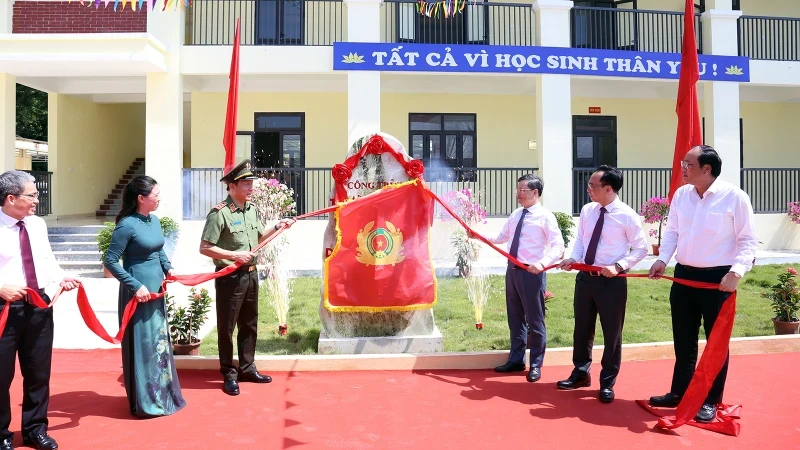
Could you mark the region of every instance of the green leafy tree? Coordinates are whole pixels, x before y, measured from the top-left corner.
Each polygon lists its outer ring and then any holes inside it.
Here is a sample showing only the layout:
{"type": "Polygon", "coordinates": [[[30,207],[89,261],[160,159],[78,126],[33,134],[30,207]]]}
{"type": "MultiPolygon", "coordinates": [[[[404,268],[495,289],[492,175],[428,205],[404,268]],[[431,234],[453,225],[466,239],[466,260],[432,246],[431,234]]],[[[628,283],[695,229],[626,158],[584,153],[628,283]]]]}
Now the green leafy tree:
{"type": "Polygon", "coordinates": [[[37,140],[46,142],[48,139],[47,121],[48,123],[48,94],[20,84],[16,84],[16,134],[23,138],[37,140]]]}

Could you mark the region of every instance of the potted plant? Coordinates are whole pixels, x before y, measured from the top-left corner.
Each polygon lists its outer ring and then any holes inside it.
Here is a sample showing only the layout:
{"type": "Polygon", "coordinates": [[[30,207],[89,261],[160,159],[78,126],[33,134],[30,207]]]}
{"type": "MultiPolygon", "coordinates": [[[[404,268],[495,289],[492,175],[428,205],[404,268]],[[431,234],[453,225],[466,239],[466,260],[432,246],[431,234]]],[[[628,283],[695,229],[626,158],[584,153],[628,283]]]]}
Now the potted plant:
{"type": "Polygon", "coordinates": [[[185,306],[177,306],[171,295],[165,293],[169,331],[175,355],[199,355],[199,347],[202,341],[198,336],[200,329],[205,322],[212,300],[206,289],[200,289],[199,293],[193,286],[188,297],[189,303],[185,306]]]}
{"type": "Polygon", "coordinates": [[[796,224],[800,224],[800,201],[788,202],[788,209],[787,214],[790,220],[796,224]]]}
{"type": "Polygon", "coordinates": [[[666,197],[651,197],[648,201],[644,202],[641,207],[641,213],[644,218],[644,223],[653,224],[658,224],[658,227],[650,230],[649,235],[657,238],[657,243],[652,245],[653,255],[657,256],[661,253],[659,251],[662,233],[662,228],[666,223],[669,213],[669,199],[666,197]]]}
{"type": "Polygon", "coordinates": [[[164,250],[170,260],[172,259],[177,241],[180,235],[180,226],[178,222],[168,217],[160,217],[159,219],[165,240],[164,250]]]}
{"type": "Polygon", "coordinates": [[[795,279],[798,273],[796,269],[789,267],[786,271],[778,275],[778,282],[771,287],[771,291],[762,293],[762,296],[770,300],[772,308],[776,315],[772,320],[775,328],[775,333],[779,335],[784,334],[797,334],[800,327],[800,319],[797,312],[800,308],[800,289],[795,279]]]}
{"type": "Polygon", "coordinates": [[[564,241],[565,253],[573,235],[574,222],[572,217],[568,214],[561,212],[553,212],[554,216],[556,217],[557,223],[562,235],[564,241]]]}
{"type": "MultiPolygon", "coordinates": [[[[104,228],[101,229],[96,238],[100,255],[100,260],[102,264],[105,259],[105,257],[111,242],[111,238],[116,225],[114,222],[104,222],[104,228]]],[[[105,267],[103,263],[103,273],[106,278],[112,278],[113,276],[105,267]]]]}

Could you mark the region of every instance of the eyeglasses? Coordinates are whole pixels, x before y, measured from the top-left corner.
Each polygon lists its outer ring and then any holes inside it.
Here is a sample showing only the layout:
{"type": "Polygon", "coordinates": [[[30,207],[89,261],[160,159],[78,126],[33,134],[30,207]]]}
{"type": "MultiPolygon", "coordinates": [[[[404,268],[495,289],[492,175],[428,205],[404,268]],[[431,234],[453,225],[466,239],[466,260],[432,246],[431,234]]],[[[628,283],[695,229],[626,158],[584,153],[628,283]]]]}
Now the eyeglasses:
{"type": "Polygon", "coordinates": [[[514,190],[519,193],[519,192],[532,191],[534,190],[532,189],[521,189],[518,188],[514,190]]]}
{"type": "Polygon", "coordinates": [[[16,195],[19,197],[27,197],[31,199],[39,199],[39,193],[37,192],[33,193],[27,194],[22,194],[16,195]]]}
{"type": "Polygon", "coordinates": [[[681,161],[681,168],[684,169],[684,170],[697,165],[698,164],[690,163],[689,163],[685,161],[681,161]]]}
{"type": "Polygon", "coordinates": [[[591,183],[587,183],[587,187],[590,189],[595,189],[599,187],[606,187],[607,185],[605,184],[595,185],[591,183]]]}

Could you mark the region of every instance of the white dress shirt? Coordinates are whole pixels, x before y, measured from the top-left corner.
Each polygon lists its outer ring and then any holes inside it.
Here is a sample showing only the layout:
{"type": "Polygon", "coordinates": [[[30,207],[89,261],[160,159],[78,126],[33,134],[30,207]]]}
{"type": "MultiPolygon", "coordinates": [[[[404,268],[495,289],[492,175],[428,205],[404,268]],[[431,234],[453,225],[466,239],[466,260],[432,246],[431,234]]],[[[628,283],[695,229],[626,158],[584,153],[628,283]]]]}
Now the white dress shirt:
{"type": "MultiPolygon", "coordinates": [[[[618,263],[627,271],[647,256],[647,241],[642,228],[640,216],[626,204],[617,198],[607,206],[603,226],[596,251],[594,266],[609,266],[618,263]]],[[[583,262],[595,227],[601,213],[601,205],[595,201],[587,204],[582,208],[574,246],[571,258],[577,262],[583,262]]]]}
{"type": "MultiPolygon", "coordinates": [[[[49,242],[46,222],[39,216],[26,216],[23,220],[29,235],[38,285],[52,298],[57,290],[59,284],[64,278],[66,274],[56,261],[49,242]]],[[[21,286],[27,286],[23,265],[20,245],[18,219],[9,216],[0,209],[0,288],[6,284],[21,286]]]]}
{"type": "Polygon", "coordinates": [[[685,185],[679,188],[674,195],[665,231],[662,237],[659,260],[667,263],[677,250],[676,261],[683,265],[704,268],[731,265],[731,271],[740,276],[752,268],[757,249],[758,241],[754,227],[754,216],[752,206],[748,196],[745,192],[717,178],[712,184],[701,199],[694,185],[685,185]]]}
{"type": "MultiPolygon", "coordinates": [[[[524,220],[520,235],[517,259],[521,262],[528,265],[540,263],[546,266],[550,265],[561,259],[564,252],[564,242],[554,214],[538,204],[529,207],[524,220]]],[[[519,208],[511,214],[498,235],[486,238],[491,242],[497,244],[508,242],[507,251],[510,251],[515,231],[524,208],[519,208]]]]}

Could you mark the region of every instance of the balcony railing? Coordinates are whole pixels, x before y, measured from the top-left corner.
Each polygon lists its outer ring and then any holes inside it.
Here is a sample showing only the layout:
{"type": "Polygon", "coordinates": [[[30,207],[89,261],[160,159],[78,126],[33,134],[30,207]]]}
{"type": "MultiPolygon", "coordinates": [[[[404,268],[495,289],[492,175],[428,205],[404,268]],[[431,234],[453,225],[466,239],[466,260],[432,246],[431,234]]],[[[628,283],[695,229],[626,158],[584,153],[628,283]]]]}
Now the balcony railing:
{"type": "Polygon", "coordinates": [[[796,18],[741,16],[738,21],[738,35],[739,55],[759,60],[769,60],[800,61],[800,19],[796,18]]]}
{"type": "MultiPolygon", "coordinates": [[[[527,173],[535,173],[538,169],[500,168],[457,168],[444,170],[426,170],[425,177],[431,190],[440,196],[450,191],[468,188],[479,197],[480,202],[490,217],[503,217],[509,215],[517,206],[514,190],[518,178],[527,173]]],[[[329,168],[278,168],[274,169],[254,169],[259,176],[277,179],[294,190],[298,214],[319,210],[329,206],[333,190],[333,182],[329,168]]],[[[211,208],[227,196],[223,183],[218,182],[222,175],[221,169],[210,168],[183,169],[183,220],[204,219],[211,208]]],[[[328,215],[318,216],[324,220],[328,215]]]]}
{"type": "MultiPolygon", "coordinates": [[[[572,47],[582,48],[652,52],[681,53],[683,34],[683,12],[639,10],[616,8],[584,7],[573,7],[571,11],[572,47]]],[[[695,14],[695,28],[698,52],[702,54],[702,28],[700,24],[700,14],[695,14]]]]}
{"type": "Polygon", "coordinates": [[[742,189],[749,194],[755,213],[785,213],[787,209],[787,202],[800,200],[800,168],[788,168],[784,169],[770,168],[747,168],[740,171],[742,189]]]}
{"type": "MultiPolygon", "coordinates": [[[[671,168],[620,168],[623,175],[623,186],[618,194],[621,201],[627,204],[636,211],[640,213],[641,205],[650,198],[656,196],[668,196],[671,173],[671,168]]],[[[573,214],[578,215],[584,205],[591,201],[586,190],[589,179],[596,169],[592,168],[573,168],[574,187],[573,198],[573,214]]]]}
{"type": "Polygon", "coordinates": [[[242,45],[330,46],[333,42],[346,40],[346,14],[342,0],[194,0],[186,16],[186,45],[233,45],[237,17],[241,19],[240,37],[242,45]]]}
{"type": "Polygon", "coordinates": [[[500,3],[479,1],[463,3],[465,9],[446,18],[443,8],[429,16],[420,13],[418,3],[413,0],[387,0],[382,4],[383,42],[401,43],[448,44],[468,44],[526,46],[536,45],[535,19],[531,4],[513,3],[500,3]]]}
{"type": "Polygon", "coordinates": [[[52,172],[38,171],[26,171],[35,178],[34,183],[39,193],[39,203],[36,210],[36,215],[41,216],[52,214],[51,186],[52,186],[52,172]]]}

